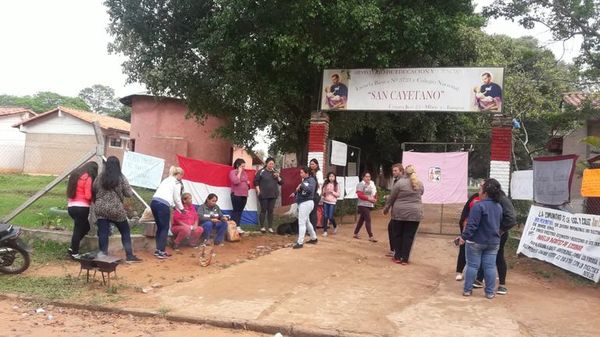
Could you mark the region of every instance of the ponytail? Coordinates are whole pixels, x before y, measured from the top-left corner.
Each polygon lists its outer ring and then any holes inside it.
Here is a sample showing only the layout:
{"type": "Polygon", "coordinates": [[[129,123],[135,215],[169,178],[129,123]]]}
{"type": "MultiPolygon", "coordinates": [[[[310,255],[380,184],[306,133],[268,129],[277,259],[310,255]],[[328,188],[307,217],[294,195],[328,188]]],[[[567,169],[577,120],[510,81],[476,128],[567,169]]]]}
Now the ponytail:
{"type": "Polygon", "coordinates": [[[413,165],[409,165],[405,167],[405,172],[410,180],[413,190],[416,191],[422,188],[423,185],[421,181],[418,179],[415,168],[413,165]]]}

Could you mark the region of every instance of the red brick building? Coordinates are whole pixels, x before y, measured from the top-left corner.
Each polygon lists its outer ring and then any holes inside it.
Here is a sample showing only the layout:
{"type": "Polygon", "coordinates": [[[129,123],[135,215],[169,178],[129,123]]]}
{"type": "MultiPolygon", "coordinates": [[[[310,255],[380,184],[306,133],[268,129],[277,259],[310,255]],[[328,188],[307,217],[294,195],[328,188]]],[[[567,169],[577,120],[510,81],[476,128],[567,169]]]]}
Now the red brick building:
{"type": "Polygon", "coordinates": [[[122,103],[132,108],[130,140],[132,151],[165,159],[165,173],[171,165],[177,165],[176,154],[196,159],[211,161],[229,165],[232,157],[232,143],[220,137],[212,137],[213,131],[227,122],[222,119],[210,116],[201,124],[193,118],[186,119],[188,108],[182,100],[173,98],[158,97],[144,94],[134,94],[120,99],[122,103]]]}

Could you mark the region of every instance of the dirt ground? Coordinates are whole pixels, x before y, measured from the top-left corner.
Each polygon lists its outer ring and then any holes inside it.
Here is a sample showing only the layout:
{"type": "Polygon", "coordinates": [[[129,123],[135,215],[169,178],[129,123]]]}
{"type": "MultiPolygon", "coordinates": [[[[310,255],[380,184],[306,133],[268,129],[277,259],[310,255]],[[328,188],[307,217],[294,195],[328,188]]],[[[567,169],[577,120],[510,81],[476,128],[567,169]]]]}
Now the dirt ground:
{"type": "MultiPolygon", "coordinates": [[[[387,250],[387,218],[378,212],[373,212],[374,233],[381,241],[377,243],[352,239],[352,224],[344,224],[338,234],[324,238],[319,236],[319,244],[298,251],[288,248],[295,238],[272,235],[245,236],[240,243],[228,243],[223,247],[216,247],[213,265],[200,268],[197,249],[187,248],[175,253],[169,260],[157,260],[148,252],[136,252],[144,261],[139,264],[118,266],[118,276],[113,283],[120,300],[100,304],[104,306],[167,313],[184,317],[202,316],[286,326],[304,326],[337,332],[341,335],[376,336],[596,336],[600,323],[591,313],[600,312],[599,288],[576,280],[556,267],[526,258],[511,257],[508,280],[509,294],[490,301],[485,299],[481,290],[471,298],[461,297],[462,283],[454,280],[457,249],[450,243],[453,237],[422,234],[417,235],[410,266],[394,265],[384,254],[387,250]]],[[[34,335],[49,326],[57,336],[77,335],[83,329],[89,329],[99,336],[117,334],[121,336],[172,336],[170,328],[180,327],[162,319],[142,319],[119,315],[114,316],[60,308],[54,323],[45,316],[34,314],[34,305],[0,300],[0,317],[9,317],[0,324],[0,336],[34,335]],[[21,334],[19,326],[31,332],[21,334]],[[108,327],[112,332],[102,332],[108,327]]],[[[50,276],[79,275],[78,263],[66,262],[32,267],[25,275],[50,276]]],[[[260,336],[234,331],[215,330],[200,326],[186,325],[184,329],[198,329],[202,336],[260,336]]],[[[106,292],[106,287],[100,284],[101,277],[97,276],[88,286],[86,293],[106,292]]],[[[73,301],[89,304],[84,296],[73,301]]]]}
{"type": "Polygon", "coordinates": [[[51,305],[43,305],[17,300],[5,300],[0,302],[0,317],[2,317],[0,336],[26,336],[30,337],[43,336],[54,336],[58,337],[75,336],[110,336],[133,337],[143,336],[172,337],[186,335],[212,337],[266,337],[267,335],[246,331],[221,329],[200,325],[170,322],[161,318],[145,318],[123,315],[66,308],[55,307],[51,305]],[[44,312],[35,312],[41,308],[44,312]]]}

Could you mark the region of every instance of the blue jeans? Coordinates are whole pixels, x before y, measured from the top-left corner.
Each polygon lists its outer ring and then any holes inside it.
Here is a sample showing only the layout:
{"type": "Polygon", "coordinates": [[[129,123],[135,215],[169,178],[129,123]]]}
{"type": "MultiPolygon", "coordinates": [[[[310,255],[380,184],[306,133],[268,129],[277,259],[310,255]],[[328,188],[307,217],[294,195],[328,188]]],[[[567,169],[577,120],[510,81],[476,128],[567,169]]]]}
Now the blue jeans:
{"type": "Polygon", "coordinates": [[[157,226],[156,239],[156,250],[165,251],[167,242],[171,215],[170,211],[170,207],[156,200],[152,200],[150,207],[154,217],[157,226]]]}
{"type": "Polygon", "coordinates": [[[328,228],[329,220],[335,229],[337,226],[334,216],[335,210],[336,205],[323,202],[323,216],[322,223],[324,232],[327,232],[328,228]]]}
{"type": "Polygon", "coordinates": [[[213,228],[216,228],[217,233],[215,237],[214,244],[218,245],[224,241],[225,234],[227,230],[227,224],[225,221],[221,221],[214,223],[211,220],[202,222],[203,231],[202,240],[206,240],[210,238],[213,228]]]}
{"type": "Polygon", "coordinates": [[[464,292],[468,292],[472,291],[479,267],[482,266],[484,272],[485,284],[485,294],[494,294],[496,279],[496,258],[499,247],[499,244],[480,244],[472,242],[465,242],[467,267],[465,275],[464,292]]]}
{"type": "Polygon", "coordinates": [[[127,257],[133,256],[132,245],[129,225],[127,221],[119,222],[112,221],[107,219],[97,219],[97,230],[99,245],[99,249],[103,254],[108,254],[109,239],[110,227],[110,223],[113,222],[118,229],[121,235],[121,241],[127,257]]]}

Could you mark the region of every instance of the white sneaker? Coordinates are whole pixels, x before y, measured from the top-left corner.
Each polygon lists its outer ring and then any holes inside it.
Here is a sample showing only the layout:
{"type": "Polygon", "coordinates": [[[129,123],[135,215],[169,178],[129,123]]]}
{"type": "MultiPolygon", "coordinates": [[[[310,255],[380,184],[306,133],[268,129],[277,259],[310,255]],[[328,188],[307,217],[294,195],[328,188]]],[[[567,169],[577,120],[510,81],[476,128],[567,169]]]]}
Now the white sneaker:
{"type": "Polygon", "coordinates": [[[329,236],[328,235],[328,233],[327,232],[323,232],[322,236],[325,237],[329,236]]]}
{"type": "Polygon", "coordinates": [[[268,228],[268,232],[270,233],[274,233],[274,230],[272,228],[268,228]]]}
{"type": "Polygon", "coordinates": [[[338,227],[334,227],[333,232],[335,234],[337,234],[338,230],[338,227]]]}
{"type": "Polygon", "coordinates": [[[243,234],[246,232],[239,226],[237,226],[237,231],[239,234],[243,234]]]}
{"type": "Polygon", "coordinates": [[[463,276],[462,273],[457,273],[456,277],[455,278],[456,281],[461,281],[463,280],[463,276]]]}

